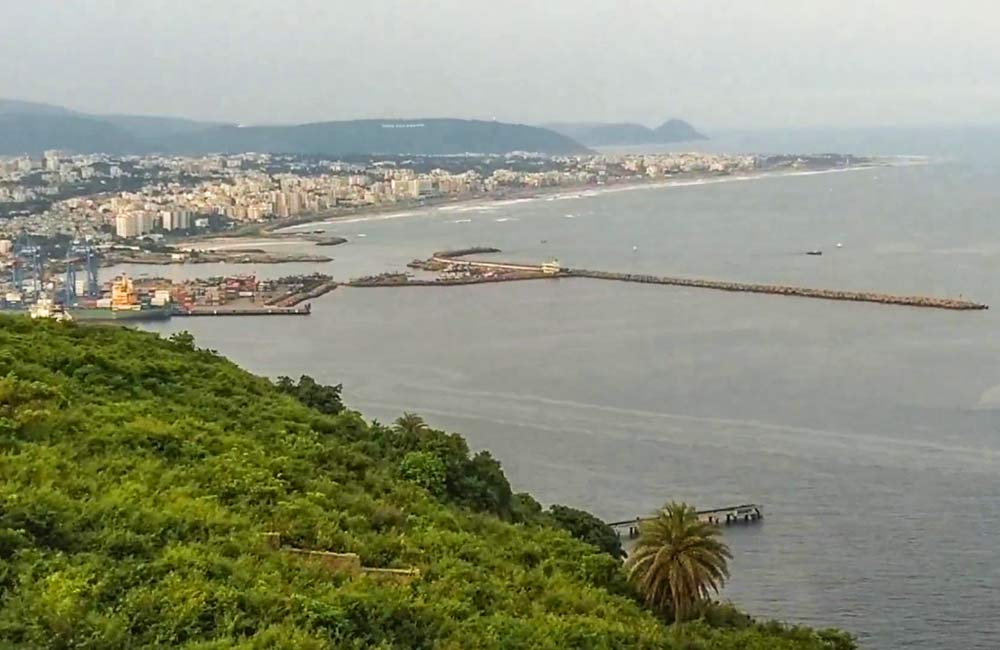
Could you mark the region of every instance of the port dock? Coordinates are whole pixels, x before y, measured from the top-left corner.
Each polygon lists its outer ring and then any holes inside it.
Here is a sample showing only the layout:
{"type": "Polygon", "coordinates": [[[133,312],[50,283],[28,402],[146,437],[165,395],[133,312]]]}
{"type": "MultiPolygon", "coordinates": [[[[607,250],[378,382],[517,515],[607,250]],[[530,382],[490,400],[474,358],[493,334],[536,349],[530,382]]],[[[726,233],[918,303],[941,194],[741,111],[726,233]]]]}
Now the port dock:
{"type": "Polygon", "coordinates": [[[301,306],[291,307],[284,307],[260,305],[234,306],[198,306],[187,309],[178,309],[172,312],[173,317],[218,316],[277,316],[298,315],[303,316],[311,314],[311,304],[307,303],[301,306]]]}

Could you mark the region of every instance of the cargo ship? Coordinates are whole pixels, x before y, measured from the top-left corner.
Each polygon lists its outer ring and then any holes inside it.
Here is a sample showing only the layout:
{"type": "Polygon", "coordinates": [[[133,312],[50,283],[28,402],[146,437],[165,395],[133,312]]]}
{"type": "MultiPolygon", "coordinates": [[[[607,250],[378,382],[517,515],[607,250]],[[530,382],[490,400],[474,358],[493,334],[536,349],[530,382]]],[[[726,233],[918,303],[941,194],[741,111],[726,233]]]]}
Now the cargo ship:
{"type": "Polygon", "coordinates": [[[109,322],[163,320],[170,318],[173,312],[171,305],[155,306],[144,304],[139,302],[131,279],[123,275],[114,280],[110,299],[104,299],[92,305],[79,305],[67,307],[65,311],[73,320],[82,321],[104,321],[109,322]]]}

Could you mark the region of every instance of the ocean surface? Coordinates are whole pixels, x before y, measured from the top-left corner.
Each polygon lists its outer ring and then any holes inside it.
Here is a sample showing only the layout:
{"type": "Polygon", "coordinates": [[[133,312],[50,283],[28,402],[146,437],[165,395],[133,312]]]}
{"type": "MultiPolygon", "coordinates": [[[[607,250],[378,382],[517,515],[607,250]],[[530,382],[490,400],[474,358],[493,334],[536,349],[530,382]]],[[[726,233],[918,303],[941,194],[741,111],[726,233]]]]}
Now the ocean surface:
{"type": "MultiPolygon", "coordinates": [[[[342,279],[405,267],[406,262],[452,246],[487,245],[502,248],[501,260],[543,261],[554,257],[571,267],[956,297],[990,303],[996,310],[964,313],[575,279],[448,288],[340,289],[314,302],[311,317],[174,320],[146,327],[165,334],[184,329],[252,371],[270,376],[310,374],[325,382],[343,383],[347,404],[382,422],[414,410],[435,426],[463,433],[474,447],[492,450],[517,490],[528,490],[542,501],[583,507],[607,519],[628,519],[676,498],[704,508],[747,502],[763,502],[767,519],[759,526],[728,528],[725,534],[735,556],[725,596],[758,616],[851,630],[868,649],[997,648],[1000,632],[1000,217],[1000,137],[892,133],[881,136],[738,135],[701,145],[716,150],[928,154],[930,164],[619,191],[573,193],[527,201],[454,206],[315,226],[349,239],[349,244],[320,250],[337,258],[328,264],[257,267],[217,265],[139,268],[130,272],[180,276],[254,271],[271,277],[318,269],[342,279]]],[[[309,243],[279,242],[276,249],[317,251],[309,243]]]]}

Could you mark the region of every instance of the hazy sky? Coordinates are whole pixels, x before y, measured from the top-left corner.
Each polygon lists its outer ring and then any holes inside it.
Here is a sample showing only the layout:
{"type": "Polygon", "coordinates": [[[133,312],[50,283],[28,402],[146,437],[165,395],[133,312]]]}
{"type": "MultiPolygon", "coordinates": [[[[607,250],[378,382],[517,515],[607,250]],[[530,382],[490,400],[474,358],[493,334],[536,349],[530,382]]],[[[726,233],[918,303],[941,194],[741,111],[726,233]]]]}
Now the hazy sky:
{"type": "Polygon", "coordinates": [[[983,0],[351,0],[0,0],[0,97],[50,102],[88,111],[172,115],[250,123],[312,121],[358,117],[494,117],[508,121],[592,120],[656,122],[675,115],[707,128],[758,126],[936,124],[1000,122],[1000,1],[983,0]]]}

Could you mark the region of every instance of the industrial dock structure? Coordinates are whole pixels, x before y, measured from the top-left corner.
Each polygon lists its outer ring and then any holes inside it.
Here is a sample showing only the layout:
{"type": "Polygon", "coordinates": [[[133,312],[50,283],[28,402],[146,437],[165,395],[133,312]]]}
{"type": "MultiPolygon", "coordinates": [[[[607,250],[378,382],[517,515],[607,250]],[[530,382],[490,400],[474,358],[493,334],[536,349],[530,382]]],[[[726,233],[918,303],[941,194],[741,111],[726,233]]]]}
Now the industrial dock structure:
{"type": "Polygon", "coordinates": [[[69,303],[51,298],[46,292],[40,292],[32,303],[13,307],[13,311],[26,310],[32,317],[91,322],[105,322],[159,320],[175,317],[204,316],[307,315],[311,313],[311,299],[333,290],[338,284],[329,276],[315,274],[302,276],[291,276],[275,280],[260,280],[253,275],[240,275],[199,279],[176,282],[163,278],[133,278],[123,275],[116,277],[105,289],[99,288],[96,298],[81,296],[69,303]]]}

